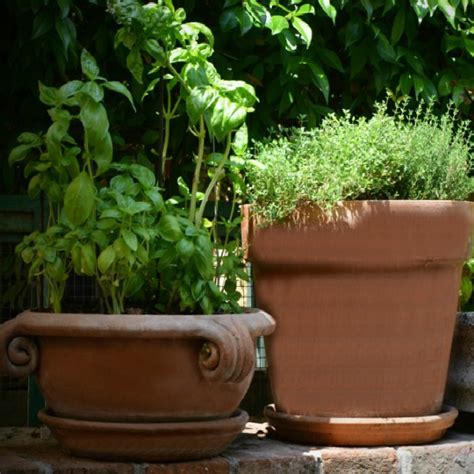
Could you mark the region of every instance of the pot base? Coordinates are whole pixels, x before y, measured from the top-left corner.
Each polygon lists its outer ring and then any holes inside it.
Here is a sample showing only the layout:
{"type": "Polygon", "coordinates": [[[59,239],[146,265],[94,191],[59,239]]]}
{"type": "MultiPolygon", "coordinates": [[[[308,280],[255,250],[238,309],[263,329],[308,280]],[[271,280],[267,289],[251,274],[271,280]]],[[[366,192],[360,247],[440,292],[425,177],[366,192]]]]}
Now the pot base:
{"type": "Polygon", "coordinates": [[[382,418],[352,418],[322,417],[299,415],[294,415],[276,412],[273,405],[268,405],[265,410],[265,414],[273,430],[272,435],[280,439],[306,444],[342,446],[381,446],[421,444],[437,440],[443,436],[448,428],[452,426],[458,414],[456,407],[444,406],[442,412],[438,415],[414,417],[382,418]]]}
{"type": "Polygon", "coordinates": [[[154,423],[124,423],[89,421],[62,418],[52,415],[45,410],[41,410],[38,415],[39,419],[49,428],[64,450],[71,455],[104,460],[148,462],[168,462],[194,460],[219,455],[240,433],[248,420],[248,414],[242,410],[238,410],[231,418],[206,421],[193,421],[154,423]]]}

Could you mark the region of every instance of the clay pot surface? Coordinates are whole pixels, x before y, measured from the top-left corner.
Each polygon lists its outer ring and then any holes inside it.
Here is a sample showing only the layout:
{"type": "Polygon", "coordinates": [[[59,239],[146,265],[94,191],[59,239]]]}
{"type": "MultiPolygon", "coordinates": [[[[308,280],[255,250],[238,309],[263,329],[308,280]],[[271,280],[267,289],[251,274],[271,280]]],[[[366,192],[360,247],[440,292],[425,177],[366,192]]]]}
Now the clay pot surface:
{"type": "Polygon", "coordinates": [[[265,411],[266,415],[275,431],[269,431],[273,436],[284,439],[289,439],[305,444],[323,444],[343,446],[375,446],[386,445],[390,446],[422,444],[434,441],[442,437],[453,424],[458,412],[455,408],[446,406],[441,413],[436,415],[415,417],[367,418],[343,418],[317,417],[283,414],[275,412],[273,406],[268,406],[265,411]]]}
{"type": "MultiPolygon", "coordinates": [[[[474,413],[474,311],[467,313],[459,313],[458,317],[453,341],[445,400],[464,412],[474,413]]],[[[474,425],[470,428],[474,431],[474,425]]]]}
{"type": "Polygon", "coordinates": [[[123,422],[163,422],[228,418],[235,412],[249,385],[254,371],[256,336],[272,333],[274,326],[272,318],[262,311],[254,310],[244,314],[232,315],[192,316],[60,314],[25,312],[0,327],[0,368],[13,376],[19,376],[36,371],[37,379],[51,415],[76,420],[123,422]]]}
{"type": "Polygon", "coordinates": [[[54,435],[60,442],[64,450],[73,455],[84,457],[118,461],[159,462],[184,461],[212,457],[222,452],[242,430],[248,420],[248,416],[245,411],[240,410],[231,417],[217,420],[158,423],[128,423],[94,422],[55,417],[42,410],[39,414],[40,420],[48,425],[54,435]]]}
{"type": "Polygon", "coordinates": [[[469,254],[473,217],[473,204],[466,202],[444,201],[356,201],[340,203],[329,217],[316,206],[302,207],[284,222],[262,229],[250,220],[243,228],[248,230],[249,254],[254,270],[257,304],[276,318],[278,328],[266,344],[272,390],[277,413],[323,417],[418,417],[438,414],[441,410],[455,320],[462,263],[469,254]]]}

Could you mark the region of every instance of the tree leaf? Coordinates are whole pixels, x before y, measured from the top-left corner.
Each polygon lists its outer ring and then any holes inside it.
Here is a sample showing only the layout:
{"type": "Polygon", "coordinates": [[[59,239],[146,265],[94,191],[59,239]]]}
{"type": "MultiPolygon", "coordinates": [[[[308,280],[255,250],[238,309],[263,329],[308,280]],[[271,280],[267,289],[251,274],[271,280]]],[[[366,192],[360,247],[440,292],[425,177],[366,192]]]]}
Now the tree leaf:
{"type": "Polygon", "coordinates": [[[391,41],[392,45],[396,45],[400,39],[404,31],[405,25],[405,8],[399,8],[395,17],[391,32],[391,41]]]}
{"type": "Polygon", "coordinates": [[[367,21],[368,23],[371,19],[373,14],[373,9],[372,2],[369,0],[361,0],[361,2],[367,14],[367,21]]]}
{"type": "Polygon", "coordinates": [[[441,97],[447,96],[451,94],[453,88],[452,86],[452,82],[454,78],[453,74],[449,72],[444,74],[440,77],[438,84],[438,92],[441,97]]]}
{"type": "Polygon", "coordinates": [[[335,24],[337,12],[334,6],[332,6],[330,0],[319,0],[319,3],[321,7],[328,17],[332,20],[333,24],[335,24]]]}
{"type": "Polygon", "coordinates": [[[410,94],[411,89],[413,85],[413,82],[411,74],[409,72],[405,72],[400,78],[399,86],[402,93],[407,96],[410,94]]]}
{"type": "Polygon", "coordinates": [[[308,48],[311,43],[312,39],[312,30],[311,28],[305,21],[298,17],[293,17],[292,19],[292,23],[294,27],[299,33],[308,48]]]}
{"type": "Polygon", "coordinates": [[[127,87],[123,84],[117,81],[107,81],[103,83],[102,82],[103,87],[125,96],[129,101],[134,111],[136,112],[136,110],[132,96],[130,92],[127,87]]]}
{"type": "Polygon", "coordinates": [[[38,15],[36,15],[33,22],[31,39],[35,39],[40,37],[47,33],[52,29],[54,21],[53,17],[50,11],[46,10],[42,10],[38,15]]]}
{"type": "Polygon", "coordinates": [[[307,60],[306,63],[310,69],[315,80],[313,81],[322,93],[325,99],[326,103],[328,102],[329,98],[329,91],[330,87],[328,78],[321,66],[311,60],[307,60]]]}
{"type": "Polygon", "coordinates": [[[95,58],[84,48],[81,53],[81,68],[84,75],[85,75],[92,81],[96,80],[99,75],[100,71],[96,62],[95,58]]]}
{"type": "Polygon", "coordinates": [[[90,216],[94,207],[95,197],[95,187],[90,177],[85,172],[81,172],[69,185],[66,190],[64,200],[64,209],[67,217],[72,224],[78,226],[84,223],[90,216]]]}
{"type": "Polygon", "coordinates": [[[277,35],[283,31],[288,29],[289,28],[289,24],[288,20],[284,17],[279,15],[273,15],[271,18],[270,28],[272,33],[272,35],[277,35]]]}

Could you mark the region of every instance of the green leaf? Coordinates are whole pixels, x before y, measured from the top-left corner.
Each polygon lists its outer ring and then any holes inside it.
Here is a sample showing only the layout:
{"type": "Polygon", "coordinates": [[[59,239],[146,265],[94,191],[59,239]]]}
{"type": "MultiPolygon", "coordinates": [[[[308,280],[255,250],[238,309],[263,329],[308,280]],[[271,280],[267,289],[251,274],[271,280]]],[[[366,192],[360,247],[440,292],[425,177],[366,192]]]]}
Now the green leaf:
{"type": "Polygon", "coordinates": [[[92,159],[98,164],[97,175],[105,172],[109,167],[112,160],[113,149],[112,148],[112,141],[109,132],[109,124],[106,110],[102,104],[96,102],[88,96],[84,96],[81,106],[80,119],[83,124],[92,159]]]}
{"type": "Polygon", "coordinates": [[[148,168],[144,166],[137,164],[133,164],[130,166],[130,170],[133,177],[138,180],[143,187],[148,189],[153,187],[156,182],[156,178],[154,172],[148,168]]]}
{"type": "Polygon", "coordinates": [[[127,62],[127,67],[132,74],[135,79],[139,84],[143,84],[143,78],[142,80],[144,68],[142,59],[139,47],[134,46],[129,53],[127,57],[126,64],[127,62]]]}
{"type": "Polygon", "coordinates": [[[337,12],[334,6],[332,6],[330,0],[319,0],[319,3],[321,7],[328,17],[332,20],[333,24],[336,24],[335,23],[337,12]]]}
{"type": "Polygon", "coordinates": [[[419,55],[410,52],[406,54],[406,59],[408,63],[418,75],[423,75],[424,73],[423,68],[422,61],[419,55]]]}
{"type": "Polygon", "coordinates": [[[46,86],[39,81],[38,84],[39,84],[40,100],[43,103],[47,105],[54,106],[61,104],[61,96],[57,88],[51,87],[46,86]]]}
{"type": "Polygon", "coordinates": [[[96,258],[95,246],[92,244],[82,244],[81,247],[81,272],[88,276],[92,276],[95,274],[96,258]]]}
{"type": "Polygon", "coordinates": [[[29,154],[33,146],[29,145],[23,144],[12,149],[9,155],[9,165],[11,166],[15,163],[24,160],[29,154]]]}
{"type": "Polygon", "coordinates": [[[213,263],[212,244],[207,236],[199,235],[195,242],[195,250],[192,258],[197,270],[202,277],[206,280],[211,280],[214,274],[213,263]]]}
{"type": "Polygon", "coordinates": [[[141,275],[137,273],[133,273],[126,281],[124,287],[125,292],[126,296],[130,297],[137,293],[141,290],[145,283],[145,278],[141,275]]]}
{"type": "Polygon", "coordinates": [[[391,32],[391,41],[392,45],[396,45],[400,39],[404,31],[405,25],[405,8],[399,8],[397,13],[395,17],[391,32]]]}
{"type": "Polygon", "coordinates": [[[187,112],[191,125],[194,125],[209,107],[211,107],[217,98],[217,94],[216,90],[209,86],[200,86],[192,89],[186,100],[186,108],[187,112]]]}
{"type": "Polygon", "coordinates": [[[84,48],[81,53],[81,68],[84,75],[85,75],[92,81],[96,80],[99,75],[100,71],[97,65],[95,58],[84,48]]]}
{"type": "Polygon", "coordinates": [[[64,209],[67,217],[71,223],[77,226],[83,224],[90,216],[94,207],[95,197],[95,187],[90,177],[85,172],[81,172],[69,185],[66,190],[64,200],[64,209]]]}
{"type": "Polygon", "coordinates": [[[413,85],[413,82],[411,74],[407,72],[405,72],[400,78],[399,86],[402,93],[407,96],[410,94],[411,89],[413,85]]]}
{"type": "Polygon", "coordinates": [[[136,112],[136,110],[132,96],[130,92],[127,87],[123,84],[117,81],[107,81],[103,83],[102,82],[103,87],[125,96],[129,101],[134,111],[136,112]]]}
{"type": "Polygon", "coordinates": [[[28,196],[33,199],[37,197],[39,194],[41,190],[41,175],[36,175],[31,178],[31,179],[28,186],[28,196]]]}
{"type": "Polygon", "coordinates": [[[367,21],[369,22],[372,17],[373,13],[373,9],[372,2],[369,0],[361,0],[361,2],[367,14],[367,21]]]}
{"type": "Polygon", "coordinates": [[[289,24],[288,20],[284,17],[279,15],[273,15],[271,18],[270,28],[272,33],[272,35],[277,35],[283,31],[288,29],[289,28],[289,24]]]}
{"type": "Polygon", "coordinates": [[[453,28],[456,28],[456,7],[452,6],[449,2],[448,0],[438,0],[437,2],[439,7],[453,28]]]}
{"type": "Polygon", "coordinates": [[[470,278],[466,276],[463,276],[461,280],[460,293],[461,300],[461,304],[464,304],[468,302],[471,297],[473,290],[473,286],[472,282],[470,278]]]}
{"type": "Polygon", "coordinates": [[[225,97],[219,97],[210,111],[210,114],[205,115],[207,125],[212,135],[215,136],[218,141],[222,141],[227,135],[227,134],[236,129],[244,122],[247,115],[247,109],[225,97]]]}
{"type": "Polygon", "coordinates": [[[335,52],[325,48],[319,47],[317,51],[323,63],[334,69],[338,70],[340,72],[345,72],[341,61],[338,56],[335,52]]]}
{"type": "Polygon", "coordinates": [[[59,282],[63,281],[66,277],[66,273],[64,264],[61,258],[57,257],[53,263],[48,263],[46,266],[46,272],[49,278],[55,281],[59,282]]]}
{"type": "Polygon", "coordinates": [[[110,188],[122,195],[128,194],[132,191],[134,184],[133,180],[130,176],[126,175],[118,175],[113,177],[110,181],[110,188]]]}
{"type": "Polygon", "coordinates": [[[328,102],[329,98],[329,91],[330,87],[328,78],[321,66],[311,60],[307,60],[306,63],[308,67],[309,67],[314,78],[314,81],[313,81],[322,93],[325,99],[326,103],[328,102]]]}
{"type": "Polygon", "coordinates": [[[183,238],[177,243],[176,248],[177,253],[183,261],[187,261],[193,255],[194,251],[194,245],[191,239],[183,238]]]}
{"type": "Polygon", "coordinates": [[[163,215],[158,224],[158,231],[162,238],[167,241],[171,242],[175,242],[181,239],[183,235],[178,220],[175,216],[169,215],[163,215]]]}
{"type": "Polygon", "coordinates": [[[37,15],[36,15],[33,22],[31,39],[35,39],[40,37],[47,33],[51,30],[53,26],[54,18],[51,14],[51,12],[47,10],[43,10],[37,15]]]}
{"type": "Polygon", "coordinates": [[[67,19],[56,18],[55,24],[55,28],[58,35],[62,42],[66,59],[67,59],[68,51],[70,43],[73,38],[71,38],[70,31],[69,27],[67,23],[67,19]]]}
{"type": "Polygon", "coordinates": [[[85,84],[81,87],[80,91],[90,96],[93,100],[97,102],[101,102],[103,100],[104,94],[102,87],[97,83],[93,81],[91,81],[84,83],[85,84]]]}
{"type": "Polygon", "coordinates": [[[99,256],[97,261],[98,267],[101,273],[106,273],[111,266],[114,262],[116,257],[116,253],[114,247],[112,246],[108,246],[107,248],[103,250],[99,256]]]}
{"type": "Polygon", "coordinates": [[[126,229],[122,231],[122,236],[124,240],[127,245],[132,251],[136,251],[138,247],[138,243],[137,236],[131,231],[126,229]]]}
{"type": "Polygon", "coordinates": [[[162,210],[164,206],[164,202],[163,198],[161,194],[157,189],[153,188],[145,190],[145,194],[152,202],[156,211],[160,211],[162,210]]]}
{"type": "Polygon", "coordinates": [[[386,37],[386,36],[380,33],[378,39],[377,47],[377,51],[382,59],[385,61],[393,63],[397,63],[397,55],[395,50],[386,37]]]}
{"type": "Polygon", "coordinates": [[[452,84],[454,79],[454,77],[452,73],[444,73],[440,78],[438,84],[438,92],[441,97],[447,96],[451,94],[453,88],[452,84]]]}
{"type": "Polygon", "coordinates": [[[53,123],[49,128],[46,134],[46,139],[45,139],[47,147],[49,159],[57,164],[59,164],[62,158],[61,143],[69,128],[70,123],[68,119],[64,118],[53,123]]]}
{"type": "Polygon", "coordinates": [[[61,96],[65,99],[66,99],[76,94],[83,87],[84,83],[83,81],[75,80],[66,83],[59,88],[59,92],[61,96]]]}
{"type": "Polygon", "coordinates": [[[295,29],[297,30],[308,47],[311,43],[312,39],[312,30],[311,28],[305,21],[298,17],[293,17],[292,19],[292,23],[295,29]]]}
{"type": "Polygon", "coordinates": [[[243,156],[247,150],[248,144],[248,129],[246,124],[244,122],[234,135],[234,138],[232,144],[232,148],[235,154],[239,156],[243,156]]]}
{"type": "Polygon", "coordinates": [[[413,77],[413,81],[415,89],[415,94],[417,101],[419,96],[424,90],[425,85],[424,80],[423,78],[417,75],[414,75],[413,77]]]}

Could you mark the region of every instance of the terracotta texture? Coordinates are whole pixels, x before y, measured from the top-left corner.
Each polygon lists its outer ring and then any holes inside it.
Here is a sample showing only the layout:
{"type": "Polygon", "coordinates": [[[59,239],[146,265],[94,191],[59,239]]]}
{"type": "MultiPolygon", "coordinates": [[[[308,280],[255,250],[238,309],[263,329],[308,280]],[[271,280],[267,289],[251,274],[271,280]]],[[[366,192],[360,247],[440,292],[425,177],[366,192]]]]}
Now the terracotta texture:
{"type": "Polygon", "coordinates": [[[322,417],[417,417],[437,414],[441,410],[455,320],[462,263],[470,252],[470,238],[473,225],[473,204],[466,202],[442,201],[358,201],[340,203],[330,219],[316,206],[301,208],[283,223],[260,229],[251,221],[247,223],[248,235],[242,238],[250,242],[249,255],[253,264],[258,305],[276,318],[278,328],[267,343],[271,384],[277,411],[281,413],[322,417]]]}
{"type": "Polygon", "coordinates": [[[59,417],[88,420],[123,422],[154,422],[180,420],[225,418],[231,416],[236,410],[250,383],[254,369],[256,337],[273,332],[274,322],[265,312],[255,310],[246,314],[202,316],[119,315],[92,315],[37,313],[27,311],[0,326],[0,368],[12,376],[22,376],[36,371],[37,379],[51,414],[59,417]]]}
{"type": "Polygon", "coordinates": [[[95,422],[55,417],[43,410],[39,412],[39,419],[48,426],[65,451],[73,455],[83,457],[124,461],[159,462],[167,462],[177,460],[183,461],[206,458],[217,455],[224,450],[243,429],[248,419],[247,413],[241,410],[229,418],[215,420],[160,423],[129,423],[95,422]]]}
{"type": "MultiPolygon", "coordinates": [[[[459,313],[454,336],[445,398],[447,402],[452,404],[460,410],[474,414],[474,312],[468,313],[459,313]]],[[[470,428],[474,431],[474,425],[470,428]]]]}
{"type": "Polygon", "coordinates": [[[266,408],[265,413],[275,431],[274,436],[309,444],[315,443],[342,446],[378,446],[385,445],[394,446],[420,444],[434,441],[442,437],[448,428],[452,426],[458,413],[454,407],[445,407],[442,413],[436,415],[415,417],[367,418],[356,418],[318,417],[282,414],[275,412],[273,405],[266,408]]]}

